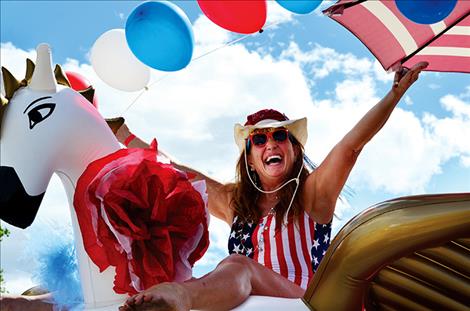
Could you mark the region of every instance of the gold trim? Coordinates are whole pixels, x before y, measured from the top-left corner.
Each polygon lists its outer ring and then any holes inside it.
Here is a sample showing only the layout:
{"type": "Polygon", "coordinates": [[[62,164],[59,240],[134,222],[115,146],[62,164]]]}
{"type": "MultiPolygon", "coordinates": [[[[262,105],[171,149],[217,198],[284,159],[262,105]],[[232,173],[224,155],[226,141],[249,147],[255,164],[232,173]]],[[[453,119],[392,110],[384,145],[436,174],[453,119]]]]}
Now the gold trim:
{"type": "Polygon", "coordinates": [[[2,67],[2,72],[4,83],[5,95],[6,99],[10,100],[13,96],[16,90],[17,90],[21,87],[21,83],[17,80],[9,70],[4,67],[2,67]]]}
{"type": "Polygon", "coordinates": [[[91,86],[90,85],[87,89],[78,91],[78,93],[79,93],[83,96],[91,103],[93,103],[93,99],[95,91],[93,87],[91,86]]]}
{"type": "Polygon", "coordinates": [[[71,85],[65,74],[62,69],[60,65],[56,64],[54,71],[55,78],[58,84],[65,85],[63,86],[71,87],[71,85]]]}
{"type": "Polygon", "coordinates": [[[34,63],[31,59],[27,58],[26,61],[26,72],[24,80],[25,80],[27,85],[28,84],[32,81],[31,80],[35,67],[35,65],[34,63]]]}

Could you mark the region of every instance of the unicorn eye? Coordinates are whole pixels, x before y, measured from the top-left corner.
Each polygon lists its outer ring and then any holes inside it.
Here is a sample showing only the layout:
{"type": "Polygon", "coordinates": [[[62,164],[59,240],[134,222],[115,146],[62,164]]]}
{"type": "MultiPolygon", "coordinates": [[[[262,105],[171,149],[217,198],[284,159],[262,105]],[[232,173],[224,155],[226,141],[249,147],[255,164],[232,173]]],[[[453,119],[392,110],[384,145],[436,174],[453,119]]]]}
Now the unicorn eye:
{"type": "Polygon", "coordinates": [[[29,126],[31,130],[34,126],[43,121],[51,115],[55,108],[56,104],[50,103],[47,103],[40,105],[32,109],[28,112],[29,122],[29,126]]]}

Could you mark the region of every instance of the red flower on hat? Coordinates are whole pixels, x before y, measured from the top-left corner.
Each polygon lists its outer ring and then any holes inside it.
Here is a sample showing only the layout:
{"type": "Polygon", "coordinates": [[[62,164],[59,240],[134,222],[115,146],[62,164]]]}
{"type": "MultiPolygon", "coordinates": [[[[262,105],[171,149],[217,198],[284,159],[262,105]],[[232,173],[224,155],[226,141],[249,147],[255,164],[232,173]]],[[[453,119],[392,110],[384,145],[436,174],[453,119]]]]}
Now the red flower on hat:
{"type": "Polygon", "coordinates": [[[191,275],[191,266],[206,252],[209,242],[207,224],[207,211],[201,195],[188,180],[185,173],[176,170],[171,166],[156,161],[156,141],[150,149],[123,149],[91,163],[79,179],[74,199],[74,204],[84,243],[85,249],[92,260],[102,271],[111,266],[116,267],[114,286],[115,292],[133,294],[161,282],[188,279],[191,275]]]}
{"type": "Polygon", "coordinates": [[[263,120],[270,119],[272,120],[283,121],[289,120],[286,115],[279,112],[279,111],[272,109],[264,109],[257,112],[247,116],[247,120],[245,124],[244,123],[245,126],[250,125],[254,125],[259,122],[263,120]]]}

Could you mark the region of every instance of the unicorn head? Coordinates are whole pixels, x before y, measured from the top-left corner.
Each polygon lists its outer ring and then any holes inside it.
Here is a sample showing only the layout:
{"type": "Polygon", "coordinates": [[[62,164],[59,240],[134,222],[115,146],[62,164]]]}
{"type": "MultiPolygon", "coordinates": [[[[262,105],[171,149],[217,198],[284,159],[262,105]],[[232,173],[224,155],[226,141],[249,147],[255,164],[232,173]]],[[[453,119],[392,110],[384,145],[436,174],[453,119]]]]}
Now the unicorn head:
{"type": "Polygon", "coordinates": [[[48,45],[42,44],[37,47],[36,67],[28,58],[25,78],[19,82],[7,69],[2,67],[6,96],[1,98],[0,118],[0,218],[15,226],[25,228],[33,222],[53,172],[58,173],[67,189],[73,189],[77,180],[89,162],[119,149],[119,144],[104,120],[86,98],[93,98],[93,89],[86,90],[83,95],[72,90],[66,77],[58,65],[52,70],[51,52],[48,45]]]}

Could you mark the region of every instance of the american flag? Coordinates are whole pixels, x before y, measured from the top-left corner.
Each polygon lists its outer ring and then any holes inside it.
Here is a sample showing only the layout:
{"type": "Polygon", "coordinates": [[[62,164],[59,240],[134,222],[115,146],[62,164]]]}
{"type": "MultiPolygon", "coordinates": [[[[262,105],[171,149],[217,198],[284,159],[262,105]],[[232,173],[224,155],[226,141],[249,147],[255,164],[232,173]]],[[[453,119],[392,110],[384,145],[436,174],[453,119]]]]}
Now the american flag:
{"type": "Polygon", "coordinates": [[[419,61],[429,61],[428,71],[465,72],[470,72],[470,1],[464,0],[459,0],[450,15],[440,22],[428,25],[414,23],[406,17],[399,11],[395,1],[391,0],[341,0],[323,12],[345,27],[361,40],[380,62],[385,70],[397,70],[400,65],[410,68],[419,61]]]}

